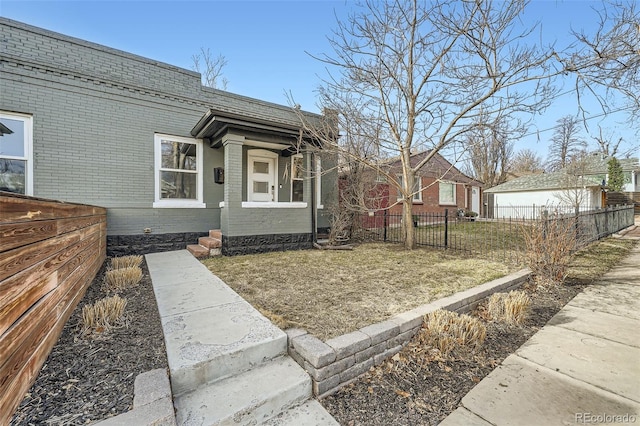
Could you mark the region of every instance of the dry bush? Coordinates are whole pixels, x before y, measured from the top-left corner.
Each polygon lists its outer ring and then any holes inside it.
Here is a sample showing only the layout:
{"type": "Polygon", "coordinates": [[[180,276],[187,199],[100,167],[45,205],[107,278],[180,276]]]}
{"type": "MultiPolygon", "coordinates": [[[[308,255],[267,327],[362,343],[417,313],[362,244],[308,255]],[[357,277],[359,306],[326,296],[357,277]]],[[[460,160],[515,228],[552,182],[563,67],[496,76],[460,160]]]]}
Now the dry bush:
{"type": "Polygon", "coordinates": [[[115,257],[111,259],[111,269],[115,270],[116,269],[122,269],[132,267],[138,267],[142,264],[143,256],[139,255],[131,255],[129,256],[115,257]]]}
{"type": "Polygon", "coordinates": [[[486,327],[481,321],[468,315],[461,315],[457,313],[440,309],[425,316],[423,327],[421,330],[419,339],[425,344],[439,349],[441,353],[446,354],[450,353],[456,346],[471,346],[476,348],[482,345],[486,336],[486,327]]]}
{"type": "Polygon", "coordinates": [[[108,270],[105,274],[105,280],[103,290],[107,292],[118,292],[136,285],[142,280],[142,271],[140,267],[125,267],[127,268],[108,270]]]}
{"type": "Polygon", "coordinates": [[[97,301],[91,305],[85,305],[82,310],[82,314],[81,325],[83,334],[87,334],[92,332],[99,333],[107,332],[113,327],[122,325],[124,322],[124,310],[128,301],[115,294],[115,296],[104,298],[97,301]]]}
{"type": "Polygon", "coordinates": [[[523,231],[526,248],[526,259],[527,265],[532,271],[538,284],[562,284],[566,278],[571,255],[576,247],[575,221],[571,218],[554,218],[552,219],[540,219],[530,226],[523,227],[523,231]]]}
{"type": "Polygon", "coordinates": [[[530,297],[523,291],[512,291],[508,293],[496,293],[491,296],[488,302],[487,310],[492,319],[496,321],[503,321],[510,324],[522,324],[527,317],[531,301],[530,297]]]}

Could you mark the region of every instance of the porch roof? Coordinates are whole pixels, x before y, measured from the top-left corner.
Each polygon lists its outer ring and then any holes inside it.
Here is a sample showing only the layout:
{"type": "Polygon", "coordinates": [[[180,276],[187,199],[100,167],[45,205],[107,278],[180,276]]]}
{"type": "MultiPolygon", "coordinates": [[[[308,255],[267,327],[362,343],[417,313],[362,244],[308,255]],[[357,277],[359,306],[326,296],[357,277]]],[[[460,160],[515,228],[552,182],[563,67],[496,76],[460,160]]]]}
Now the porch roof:
{"type": "MultiPolygon", "coordinates": [[[[288,142],[288,147],[293,148],[297,146],[302,130],[301,125],[288,120],[284,120],[274,117],[270,119],[244,115],[212,108],[210,108],[199,120],[190,132],[193,137],[208,140],[211,147],[219,147],[221,144],[221,140],[226,131],[231,128],[248,131],[262,133],[281,138],[288,142]]],[[[317,146],[321,144],[303,135],[305,143],[312,143],[317,146]]],[[[315,120],[322,120],[322,116],[313,114],[315,120]]]]}
{"type": "Polygon", "coordinates": [[[244,116],[211,108],[205,113],[191,131],[191,135],[197,138],[209,139],[213,139],[222,134],[227,127],[239,127],[254,130],[273,132],[285,135],[291,135],[297,137],[299,134],[299,127],[283,121],[262,119],[244,116]]]}

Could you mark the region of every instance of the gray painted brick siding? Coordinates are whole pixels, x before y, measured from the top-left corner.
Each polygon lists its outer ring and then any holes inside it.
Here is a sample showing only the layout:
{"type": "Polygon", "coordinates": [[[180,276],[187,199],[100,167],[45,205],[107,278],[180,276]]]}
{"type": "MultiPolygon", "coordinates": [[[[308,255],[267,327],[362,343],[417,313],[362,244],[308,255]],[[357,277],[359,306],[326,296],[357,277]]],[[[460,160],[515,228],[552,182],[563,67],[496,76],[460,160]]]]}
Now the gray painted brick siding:
{"type": "MultiPolygon", "coordinates": [[[[224,186],[213,183],[213,167],[224,167],[224,150],[204,147],[204,199],[207,209],[154,209],[154,132],[189,137],[190,130],[210,107],[251,117],[295,123],[297,118],[290,108],[203,87],[198,73],[6,19],[0,17],[0,110],[33,115],[34,196],[98,205],[108,208],[108,235],[138,234],[151,227],[153,234],[206,231],[221,227],[219,202],[223,200],[224,186]]],[[[269,220],[277,222],[284,210],[260,211],[257,219],[254,211],[243,211],[233,222],[240,235],[265,232],[263,225],[269,220]]],[[[286,211],[284,226],[272,228],[270,232],[310,232],[310,208],[295,212],[286,211]]],[[[320,220],[318,226],[326,226],[326,220],[320,220]]]]}

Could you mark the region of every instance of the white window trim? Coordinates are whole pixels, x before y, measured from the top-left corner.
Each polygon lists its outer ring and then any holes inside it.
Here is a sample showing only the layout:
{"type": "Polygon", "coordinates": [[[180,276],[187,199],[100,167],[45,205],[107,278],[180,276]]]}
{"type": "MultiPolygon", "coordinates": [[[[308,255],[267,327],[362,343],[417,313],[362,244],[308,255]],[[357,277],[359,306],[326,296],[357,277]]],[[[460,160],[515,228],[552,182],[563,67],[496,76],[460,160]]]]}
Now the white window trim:
{"type": "Polygon", "coordinates": [[[188,138],[164,134],[155,133],[154,136],[154,155],[155,159],[154,163],[155,187],[155,200],[153,204],[153,208],[205,208],[206,204],[203,201],[203,145],[201,139],[188,138]],[[195,144],[196,148],[197,200],[169,199],[161,199],[161,191],[160,187],[161,181],[160,175],[162,160],[162,155],[161,144],[162,140],[168,140],[185,143],[195,144]]]}
{"type": "Polygon", "coordinates": [[[316,205],[317,209],[323,209],[324,207],[322,203],[322,169],[321,158],[316,156],[316,205]]]}
{"type": "Polygon", "coordinates": [[[24,157],[10,156],[2,156],[2,158],[11,159],[26,161],[25,174],[25,195],[32,196],[34,195],[33,161],[33,116],[26,114],[14,113],[10,112],[0,111],[0,118],[4,118],[14,120],[19,120],[24,122],[24,157]]]}
{"type": "MultiPolygon", "coordinates": [[[[417,184],[418,186],[418,191],[412,195],[412,203],[418,203],[418,204],[423,202],[422,197],[422,193],[423,189],[422,184],[422,180],[421,176],[415,176],[414,181],[414,185],[417,184]]],[[[403,175],[397,175],[400,184],[403,185],[403,181],[404,177],[403,175]]],[[[401,201],[404,199],[401,197],[401,193],[400,190],[397,199],[397,201],[401,201]]]]}
{"type": "Polygon", "coordinates": [[[438,184],[438,191],[439,199],[438,201],[439,205],[451,206],[455,206],[457,205],[456,201],[457,199],[457,185],[455,182],[447,181],[439,181],[438,184]],[[453,189],[453,202],[443,202],[440,197],[440,185],[442,184],[448,184],[452,185],[453,189]]]}
{"type": "MultiPolygon", "coordinates": [[[[285,209],[296,208],[307,208],[307,202],[242,202],[242,208],[281,208],[285,209]]],[[[226,202],[222,201],[218,203],[220,208],[224,208],[226,202]]]]}
{"type": "Polygon", "coordinates": [[[257,201],[255,202],[242,202],[242,208],[285,208],[283,209],[292,208],[307,208],[307,202],[261,202],[257,201]]]}
{"type": "MultiPolygon", "coordinates": [[[[253,157],[264,157],[274,159],[274,192],[273,197],[275,201],[272,203],[277,203],[278,198],[279,178],[278,174],[279,166],[278,161],[279,155],[271,151],[262,149],[251,149],[247,151],[246,180],[247,181],[246,185],[247,197],[249,197],[252,190],[252,174],[251,165],[253,157]]],[[[250,201],[250,203],[266,203],[268,202],[254,201],[250,201]]]]}

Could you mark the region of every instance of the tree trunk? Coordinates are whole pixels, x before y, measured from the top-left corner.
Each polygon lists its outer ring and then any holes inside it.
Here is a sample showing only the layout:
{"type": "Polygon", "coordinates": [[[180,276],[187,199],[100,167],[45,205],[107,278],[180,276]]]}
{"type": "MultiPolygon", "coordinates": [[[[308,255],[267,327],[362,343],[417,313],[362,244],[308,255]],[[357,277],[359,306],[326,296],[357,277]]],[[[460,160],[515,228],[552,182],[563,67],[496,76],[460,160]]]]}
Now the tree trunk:
{"type": "Polygon", "coordinates": [[[414,231],[414,227],[412,213],[412,197],[403,199],[403,208],[402,223],[404,240],[406,249],[411,250],[416,248],[416,244],[414,231]]]}

